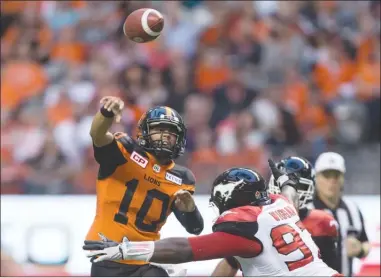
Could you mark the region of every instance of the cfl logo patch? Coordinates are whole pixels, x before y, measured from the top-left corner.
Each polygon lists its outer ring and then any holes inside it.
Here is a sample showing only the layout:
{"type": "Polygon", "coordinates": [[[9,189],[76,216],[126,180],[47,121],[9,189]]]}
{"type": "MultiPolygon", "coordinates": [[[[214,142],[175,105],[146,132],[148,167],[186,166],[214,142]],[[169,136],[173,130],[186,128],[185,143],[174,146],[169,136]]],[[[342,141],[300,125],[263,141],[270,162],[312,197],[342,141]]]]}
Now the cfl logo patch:
{"type": "Polygon", "coordinates": [[[148,163],[148,160],[139,154],[134,151],[133,152],[130,157],[133,161],[143,168],[147,168],[146,167],[148,163]]]}
{"type": "Polygon", "coordinates": [[[160,166],[156,164],[154,164],[153,169],[154,172],[159,173],[160,171],[160,166]]]}

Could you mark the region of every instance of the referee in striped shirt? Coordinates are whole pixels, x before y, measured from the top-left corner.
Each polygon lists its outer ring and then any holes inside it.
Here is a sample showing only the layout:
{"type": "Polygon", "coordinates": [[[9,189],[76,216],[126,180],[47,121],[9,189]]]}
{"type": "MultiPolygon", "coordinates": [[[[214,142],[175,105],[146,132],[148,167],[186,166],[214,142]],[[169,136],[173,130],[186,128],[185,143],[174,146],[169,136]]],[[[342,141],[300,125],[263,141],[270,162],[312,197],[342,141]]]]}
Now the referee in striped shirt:
{"type": "Polygon", "coordinates": [[[362,258],[368,255],[370,247],[364,225],[362,213],[354,203],[342,197],[343,185],[344,185],[345,163],[344,159],[340,154],[332,152],[327,152],[321,154],[317,159],[315,164],[316,178],[316,193],[313,201],[311,204],[311,208],[321,209],[331,213],[339,224],[338,253],[338,257],[339,261],[337,270],[345,276],[352,276],[353,257],[362,258]]]}

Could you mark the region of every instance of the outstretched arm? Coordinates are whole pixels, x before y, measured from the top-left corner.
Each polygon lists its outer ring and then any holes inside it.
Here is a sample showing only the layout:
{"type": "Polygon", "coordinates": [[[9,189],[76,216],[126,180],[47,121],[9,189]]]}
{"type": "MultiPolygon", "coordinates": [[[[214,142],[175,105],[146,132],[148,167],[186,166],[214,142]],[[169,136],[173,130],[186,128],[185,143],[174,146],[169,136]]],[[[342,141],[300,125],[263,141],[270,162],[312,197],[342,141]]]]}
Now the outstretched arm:
{"type": "Polygon", "coordinates": [[[97,147],[101,147],[109,144],[113,141],[114,137],[112,133],[108,131],[111,127],[115,116],[118,123],[120,120],[120,115],[123,108],[124,104],[122,100],[116,97],[105,97],[99,102],[103,105],[101,109],[95,116],[92,122],[90,131],[90,135],[92,139],[95,146],[97,147]]]}
{"type": "Polygon", "coordinates": [[[299,197],[297,191],[297,185],[299,181],[296,175],[294,174],[288,174],[277,168],[275,164],[272,159],[269,159],[268,162],[272,173],[276,182],[280,188],[281,190],[281,194],[285,197],[292,203],[293,203],[296,210],[298,211],[299,207],[299,197]]]}
{"type": "Polygon", "coordinates": [[[281,194],[289,200],[294,206],[297,211],[299,210],[299,197],[296,189],[295,188],[295,187],[287,185],[284,185],[281,190],[281,194]]]}
{"type": "Polygon", "coordinates": [[[85,241],[84,250],[97,250],[90,252],[87,256],[92,258],[97,257],[94,262],[109,260],[136,260],[149,261],[157,263],[171,264],[183,263],[193,261],[198,261],[229,257],[233,256],[250,257],[255,256],[261,252],[262,248],[261,244],[256,241],[247,239],[243,237],[222,232],[215,232],[210,234],[201,236],[186,238],[169,238],[153,242],[129,242],[125,241],[117,246],[106,248],[102,246],[102,242],[95,243],[85,241]]]}

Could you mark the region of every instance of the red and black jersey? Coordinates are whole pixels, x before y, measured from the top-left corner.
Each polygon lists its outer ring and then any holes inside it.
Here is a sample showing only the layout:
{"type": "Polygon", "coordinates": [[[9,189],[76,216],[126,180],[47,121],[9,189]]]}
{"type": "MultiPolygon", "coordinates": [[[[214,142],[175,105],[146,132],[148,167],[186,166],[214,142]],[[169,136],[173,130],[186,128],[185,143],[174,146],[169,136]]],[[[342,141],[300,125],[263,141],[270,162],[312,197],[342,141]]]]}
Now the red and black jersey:
{"type": "MultiPolygon", "coordinates": [[[[193,251],[194,261],[226,257],[227,258],[235,256],[246,257],[255,257],[262,253],[263,247],[262,242],[255,237],[258,227],[257,217],[262,211],[262,206],[243,206],[228,210],[221,214],[213,226],[213,233],[211,234],[188,238],[193,251]]],[[[285,197],[278,195],[270,194],[270,198],[273,202],[280,198],[289,202],[285,197]]]]}
{"type": "Polygon", "coordinates": [[[338,224],[332,215],[322,210],[312,209],[299,209],[299,216],[302,222],[305,227],[309,232],[320,251],[321,257],[324,262],[333,269],[338,270],[338,251],[337,247],[338,231],[338,224]]]}
{"type": "MultiPolygon", "coordinates": [[[[308,209],[301,209],[299,212],[299,216],[304,226],[310,233],[314,241],[320,250],[320,254],[322,259],[327,265],[336,270],[337,270],[338,258],[337,242],[338,232],[338,225],[334,218],[328,213],[322,210],[308,209]]],[[[252,219],[252,223],[256,223],[256,216],[260,213],[261,207],[243,207],[239,209],[241,215],[237,215],[230,213],[221,219],[235,219],[241,223],[239,225],[235,224],[234,230],[238,229],[241,231],[235,231],[235,233],[245,237],[245,230],[245,226],[249,225],[248,219],[252,219]],[[250,208],[251,215],[249,214],[249,208],[250,208]],[[241,224],[246,222],[248,224],[241,224]]],[[[226,257],[227,262],[235,269],[240,269],[239,264],[234,257],[226,257]]],[[[229,228],[229,224],[220,223],[218,220],[216,224],[224,225],[223,229],[229,228]]],[[[234,229],[231,226],[230,231],[234,229]]],[[[227,223],[231,223],[231,221],[227,221],[227,223]]]]}

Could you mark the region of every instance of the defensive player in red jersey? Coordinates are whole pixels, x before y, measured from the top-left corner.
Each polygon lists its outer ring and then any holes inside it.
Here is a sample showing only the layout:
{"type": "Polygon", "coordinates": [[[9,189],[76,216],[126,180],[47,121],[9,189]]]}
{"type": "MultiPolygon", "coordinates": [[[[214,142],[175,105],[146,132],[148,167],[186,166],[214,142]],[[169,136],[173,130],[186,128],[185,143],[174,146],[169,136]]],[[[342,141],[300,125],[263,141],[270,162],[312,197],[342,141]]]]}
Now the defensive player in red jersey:
{"type": "MultiPolygon", "coordinates": [[[[308,209],[308,206],[311,202],[313,197],[315,180],[314,170],[312,164],[304,158],[295,156],[286,158],[277,163],[277,167],[288,173],[296,173],[299,177],[298,189],[299,199],[299,216],[304,226],[310,233],[314,241],[319,248],[321,257],[322,259],[327,265],[336,270],[338,269],[338,252],[337,248],[338,224],[334,218],[327,212],[315,209],[308,209]]],[[[211,276],[236,276],[239,266],[234,258],[227,258],[219,263],[211,276]]],[[[275,183],[274,177],[271,177],[269,184],[269,192],[275,194],[280,194],[279,188],[275,183]]]]}
{"type": "MultiPolygon", "coordinates": [[[[326,265],[319,257],[319,250],[302,224],[295,208],[289,200],[281,195],[268,194],[268,185],[258,172],[245,168],[233,168],[226,171],[217,177],[213,184],[210,201],[219,216],[213,227],[213,233],[201,236],[186,238],[169,238],[153,242],[131,242],[126,239],[120,244],[101,241],[85,241],[84,250],[93,250],[87,255],[96,261],[132,259],[162,263],[179,263],[229,257],[234,257],[239,262],[244,276],[281,276],[285,275],[298,276],[341,276],[336,271],[326,265]]],[[[277,184],[282,188],[288,185],[295,188],[298,182],[294,173],[285,174],[270,163],[277,184]]]]}

